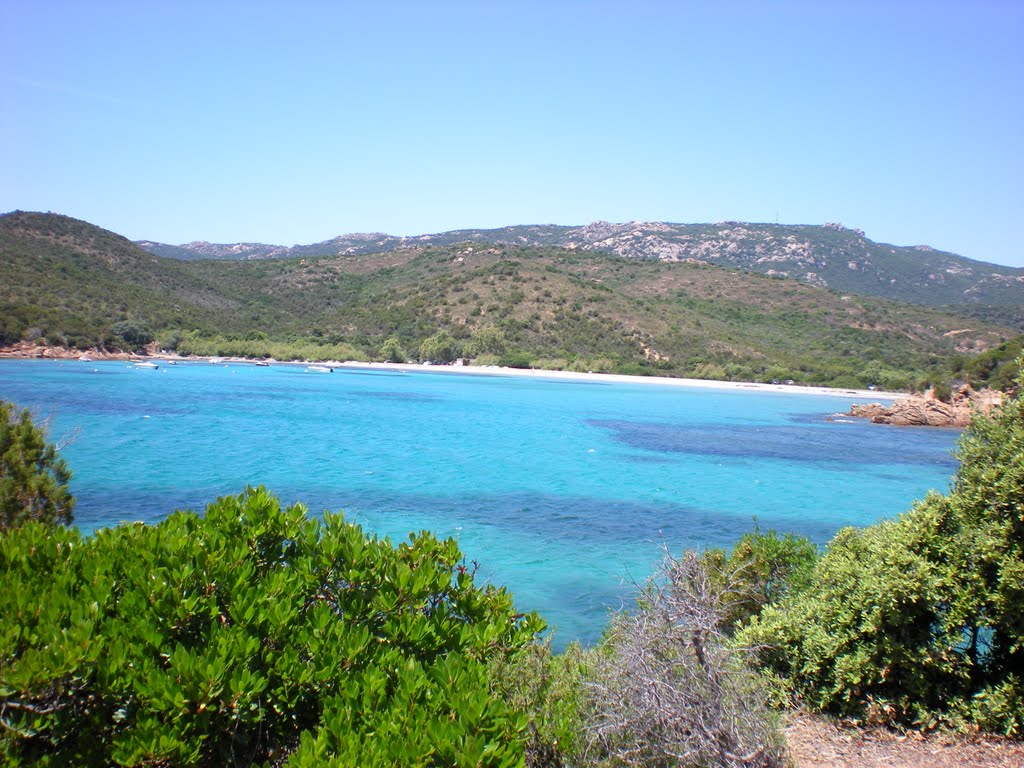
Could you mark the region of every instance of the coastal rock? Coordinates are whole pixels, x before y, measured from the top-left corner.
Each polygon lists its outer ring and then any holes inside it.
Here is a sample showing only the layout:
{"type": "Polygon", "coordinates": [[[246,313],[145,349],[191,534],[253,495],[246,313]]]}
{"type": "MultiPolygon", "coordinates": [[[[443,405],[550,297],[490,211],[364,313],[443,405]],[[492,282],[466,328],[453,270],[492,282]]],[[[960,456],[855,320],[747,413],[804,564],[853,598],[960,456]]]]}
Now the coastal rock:
{"type": "Polygon", "coordinates": [[[132,355],[120,350],[111,351],[94,348],[86,351],[62,347],[45,345],[27,341],[22,341],[0,348],[0,358],[28,358],[51,359],[76,359],[84,355],[94,360],[124,360],[131,359],[132,355]]]}
{"type": "Polygon", "coordinates": [[[889,406],[877,403],[852,406],[848,416],[867,418],[874,423],[907,426],[966,427],[975,413],[989,415],[1002,404],[1003,396],[1000,392],[988,389],[977,391],[966,385],[951,395],[949,403],[939,400],[932,389],[922,395],[914,395],[896,400],[889,406]]]}

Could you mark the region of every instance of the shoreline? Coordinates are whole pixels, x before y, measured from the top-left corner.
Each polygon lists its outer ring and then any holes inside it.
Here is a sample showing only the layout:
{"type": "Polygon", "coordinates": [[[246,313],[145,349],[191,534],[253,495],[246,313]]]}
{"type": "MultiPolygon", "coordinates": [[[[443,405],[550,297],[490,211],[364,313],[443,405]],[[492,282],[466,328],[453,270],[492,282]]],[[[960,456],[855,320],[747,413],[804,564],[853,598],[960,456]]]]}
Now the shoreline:
{"type": "MultiPolygon", "coordinates": [[[[454,375],[505,377],[601,383],[639,384],[727,391],[771,392],[885,402],[907,397],[908,393],[898,393],[876,390],[752,382],[745,382],[658,376],[643,376],[620,374],[466,365],[428,365],[413,363],[392,363],[365,361],[275,361],[269,364],[302,367],[315,365],[344,370],[373,370],[409,373],[415,372],[454,375]]],[[[258,361],[252,358],[201,356],[182,356],[175,353],[138,355],[109,353],[93,358],[90,362],[133,362],[166,360],[177,362],[209,363],[217,358],[221,363],[253,365],[258,361]]],[[[77,355],[47,355],[43,356],[12,354],[0,354],[0,359],[51,360],[70,363],[79,362],[77,355]]]]}
{"type": "Polygon", "coordinates": [[[777,392],[787,394],[797,394],[865,399],[892,400],[907,396],[906,393],[895,393],[876,390],[808,386],[797,384],[779,384],[670,377],[533,369],[464,365],[433,365],[345,361],[338,363],[320,363],[337,368],[380,370],[450,374],[458,374],[564,380],[603,383],[644,384],[735,391],[777,392]]]}

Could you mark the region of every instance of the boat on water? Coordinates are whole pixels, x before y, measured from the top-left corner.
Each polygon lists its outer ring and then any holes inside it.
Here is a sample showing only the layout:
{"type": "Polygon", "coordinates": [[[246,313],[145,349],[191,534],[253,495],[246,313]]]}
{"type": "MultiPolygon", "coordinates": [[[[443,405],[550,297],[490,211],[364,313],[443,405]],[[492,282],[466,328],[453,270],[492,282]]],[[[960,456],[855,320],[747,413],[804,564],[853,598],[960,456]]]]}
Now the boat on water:
{"type": "Polygon", "coordinates": [[[254,365],[258,367],[269,367],[270,365],[271,364],[267,361],[263,360],[258,360],[254,362],[254,365]]]}
{"type": "Polygon", "coordinates": [[[92,362],[92,359],[87,355],[83,355],[78,358],[79,361],[84,362],[92,362]]]}
{"type": "Polygon", "coordinates": [[[210,363],[215,364],[219,364],[224,362],[224,358],[220,357],[211,357],[209,360],[210,363]]]}
{"type": "Polygon", "coordinates": [[[158,364],[150,361],[143,361],[137,362],[134,365],[135,368],[146,369],[158,369],[158,364]]]}
{"type": "Polygon", "coordinates": [[[320,373],[332,373],[334,369],[326,366],[313,365],[305,367],[307,372],[320,373]]]}

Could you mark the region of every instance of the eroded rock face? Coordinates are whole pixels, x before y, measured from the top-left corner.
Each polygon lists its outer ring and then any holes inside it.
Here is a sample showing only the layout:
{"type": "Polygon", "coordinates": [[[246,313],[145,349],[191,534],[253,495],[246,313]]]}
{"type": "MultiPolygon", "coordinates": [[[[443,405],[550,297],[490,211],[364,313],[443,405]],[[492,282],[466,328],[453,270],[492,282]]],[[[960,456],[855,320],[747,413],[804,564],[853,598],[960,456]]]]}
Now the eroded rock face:
{"type": "Polygon", "coordinates": [[[965,386],[953,393],[948,403],[937,399],[931,390],[923,395],[914,395],[896,400],[889,407],[879,403],[852,406],[849,416],[868,418],[874,423],[909,426],[966,427],[974,414],[978,412],[988,415],[1004,401],[1002,393],[988,389],[977,391],[965,386]]]}
{"type": "MultiPolygon", "coordinates": [[[[129,359],[133,356],[123,351],[110,351],[95,349],[85,351],[74,349],[36,344],[32,342],[18,342],[14,344],[0,348],[0,358],[31,358],[54,359],[75,359],[84,355],[94,360],[124,360],[129,359]]],[[[152,350],[157,351],[155,345],[152,350]]]]}

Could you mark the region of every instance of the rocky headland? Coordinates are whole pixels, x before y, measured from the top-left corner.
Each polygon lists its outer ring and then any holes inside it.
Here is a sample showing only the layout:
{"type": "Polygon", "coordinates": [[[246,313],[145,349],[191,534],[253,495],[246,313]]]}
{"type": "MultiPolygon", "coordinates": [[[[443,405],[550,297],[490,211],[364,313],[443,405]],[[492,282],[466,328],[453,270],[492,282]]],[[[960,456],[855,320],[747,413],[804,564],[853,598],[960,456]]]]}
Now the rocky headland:
{"type": "Polygon", "coordinates": [[[853,404],[849,416],[871,419],[873,423],[908,426],[966,427],[975,413],[991,414],[993,410],[1001,406],[1004,398],[1002,393],[991,389],[975,390],[966,385],[950,394],[949,402],[939,399],[932,389],[922,395],[913,395],[895,400],[892,404],[887,406],[881,403],[853,404]]]}

